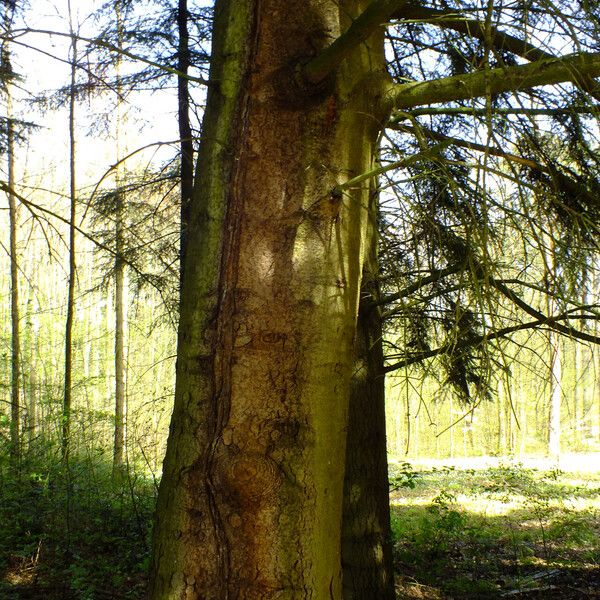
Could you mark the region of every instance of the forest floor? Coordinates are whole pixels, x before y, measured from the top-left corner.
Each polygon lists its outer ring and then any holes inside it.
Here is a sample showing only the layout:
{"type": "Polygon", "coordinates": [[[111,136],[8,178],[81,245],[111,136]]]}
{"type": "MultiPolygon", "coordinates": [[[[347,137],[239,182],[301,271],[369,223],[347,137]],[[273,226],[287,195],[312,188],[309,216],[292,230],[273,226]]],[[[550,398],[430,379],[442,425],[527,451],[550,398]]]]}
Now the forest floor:
{"type": "Polygon", "coordinates": [[[517,464],[500,460],[442,461],[426,461],[420,464],[398,463],[392,466],[392,526],[394,535],[398,598],[430,600],[488,599],[527,600],[531,599],[560,600],[600,599],[600,461],[597,456],[580,456],[560,460],[561,471],[540,459],[517,464]]]}
{"type": "MultiPolygon", "coordinates": [[[[600,600],[600,459],[581,454],[570,466],[585,468],[588,473],[559,470],[550,465],[530,461],[523,465],[477,459],[470,462],[428,461],[420,464],[394,463],[391,469],[392,526],[394,531],[398,598],[430,600],[489,599],[600,600]]],[[[150,529],[156,494],[156,481],[131,473],[116,482],[109,467],[88,459],[73,463],[67,482],[59,469],[25,464],[17,477],[0,467],[0,600],[141,600],[144,596],[149,556],[150,529]]]]}

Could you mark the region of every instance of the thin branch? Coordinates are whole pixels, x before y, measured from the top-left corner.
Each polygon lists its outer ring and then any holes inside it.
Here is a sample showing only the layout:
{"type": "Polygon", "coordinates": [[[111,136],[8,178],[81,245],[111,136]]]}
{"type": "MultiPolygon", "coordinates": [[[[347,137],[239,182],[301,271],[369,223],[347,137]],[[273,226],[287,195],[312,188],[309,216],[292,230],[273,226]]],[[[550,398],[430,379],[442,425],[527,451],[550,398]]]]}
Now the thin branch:
{"type": "Polygon", "coordinates": [[[589,334],[576,329],[570,326],[561,325],[556,317],[547,316],[531,306],[523,300],[513,291],[501,282],[490,277],[487,282],[499,291],[508,299],[529,315],[539,320],[551,329],[570,337],[595,344],[600,346],[600,336],[589,334]]]}
{"type": "Polygon", "coordinates": [[[365,181],[378,176],[386,172],[393,170],[407,167],[421,161],[428,161],[437,158],[442,150],[450,145],[450,142],[443,142],[432,147],[422,152],[410,156],[404,159],[390,163],[361,174],[335,187],[332,191],[332,195],[339,195],[346,190],[353,188],[365,181]]]}
{"type": "MultiPolygon", "coordinates": [[[[465,17],[459,12],[448,10],[438,10],[426,7],[410,4],[395,16],[402,21],[408,20],[422,22],[437,26],[444,29],[451,29],[477,39],[483,42],[487,41],[486,23],[465,17]]],[[[555,58],[555,56],[526,41],[503,32],[491,26],[490,41],[496,50],[505,50],[529,61],[550,58],[555,58]]]]}
{"type": "MultiPolygon", "coordinates": [[[[411,5],[402,11],[403,18],[425,22],[444,28],[451,29],[475,38],[483,42],[491,44],[496,50],[504,50],[530,61],[537,61],[547,59],[556,58],[556,56],[530,43],[503,32],[480,21],[469,19],[455,12],[437,10],[415,5],[411,5]]],[[[600,92],[597,85],[591,77],[583,75],[576,82],[583,90],[589,93],[596,99],[600,99],[600,92]]]]}
{"type": "Polygon", "coordinates": [[[117,53],[134,61],[143,63],[175,76],[184,78],[191,81],[205,85],[209,85],[209,81],[203,78],[189,75],[167,65],[161,64],[149,59],[120,48],[112,43],[103,40],[99,38],[89,38],[73,33],[31,28],[25,28],[13,31],[11,36],[0,35],[0,40],[12,39],[18,36],[33,33],[79,40],[94,46],[107,49],[112,52],[117,53]]]}
{"type": "MultiPolygon", "coordinates": [[[[0,180],[0,191],[7,193],[12,193],[33,215],[36,210],[51,216],[66,225],[70,225],[70,220],[49,209],[43,207],[30,201],[26,198],[10,188],[5,182],[0,180]]],[[[91,242],[100,249],[105,251],[115,258],[116,252],[106,244],[100,241],[79,226],[75,225],[75,230],[80,234],[91,242]]],[[[121,257],[124,261],[135,273],[144,278],[145,274],[132,262],[125,257],[121,257]]],[[[153,285],[158,292],[162,294],[162,290],[153,285]]],[[[174,274],[175,269],[171,269],[174,274]]],[[[168,268],[165,263],[165,268],[168,268]]]]}
{"type": "Polygon", "coordinates": [[[464,268],[464,264],[460,263],[460,264],[451,265],[443,269],[435,270],[425,277],[421,277],[416,281],[404,288],[398,292],[384,296],[372,304],[374,306],[382,306],[396,301],[406,297],[417,291],[426,285],[437,282],[445,277],[456,273],[460,271],[464,268]]]}
{"type": "MultiPolygon", "coordinates": [[[[517,163],[542,172],[550,172],[545,166],[537,162],[503,150],[500,148],[473,142],[435,132],[425,127],[419,127],[419,133],[430,139],[437,141],[446,142],[454,146],[461,147],[493,155],[511,162],[517,163]]],[[[393,122],[387,126],[391,129],[405,133],[414,134],[416,133],[413,127],[397,124],[393,122]]]]}

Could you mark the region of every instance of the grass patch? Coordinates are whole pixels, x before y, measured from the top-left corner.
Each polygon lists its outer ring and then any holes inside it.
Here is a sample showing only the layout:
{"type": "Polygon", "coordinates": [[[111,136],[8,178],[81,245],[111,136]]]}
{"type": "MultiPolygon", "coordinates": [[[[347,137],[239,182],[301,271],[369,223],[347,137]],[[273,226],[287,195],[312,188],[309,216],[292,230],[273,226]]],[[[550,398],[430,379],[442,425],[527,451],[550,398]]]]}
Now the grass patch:
{"type": "Polygon", "coordinates": [[[539,471],[516,465],[507,465],[481,470],[462,470],[447,468],[416,472],[406,462],[392,473],[392,524],[400,597],[443,598],[592,598],[600,583],[600,474],[573,475],[556,471],[539,471]]]}

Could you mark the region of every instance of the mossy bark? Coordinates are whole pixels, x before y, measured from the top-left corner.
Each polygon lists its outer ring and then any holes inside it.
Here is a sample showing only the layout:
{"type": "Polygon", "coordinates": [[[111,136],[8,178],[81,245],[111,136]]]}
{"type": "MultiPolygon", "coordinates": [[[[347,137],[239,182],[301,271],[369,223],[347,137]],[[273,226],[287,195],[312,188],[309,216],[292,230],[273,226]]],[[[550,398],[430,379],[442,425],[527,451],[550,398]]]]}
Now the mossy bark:
{"type": "Polygon", "coordinates": [[[368,1],[222,0],[216,2],[211,79],[190,224],[182,295],[175,404],[158,503],[151,582],[152,599],[338,599],[342,596],[340,545],[345,443],[354,336],[369,206],[368,185],[341,195],[331,192],[340,184],[371,168],[382,118],[378,101],[385,83],[382,31],[363,43],[326,83],[305,88],[296,68],[339,35],[366,6],[368,1]]]}

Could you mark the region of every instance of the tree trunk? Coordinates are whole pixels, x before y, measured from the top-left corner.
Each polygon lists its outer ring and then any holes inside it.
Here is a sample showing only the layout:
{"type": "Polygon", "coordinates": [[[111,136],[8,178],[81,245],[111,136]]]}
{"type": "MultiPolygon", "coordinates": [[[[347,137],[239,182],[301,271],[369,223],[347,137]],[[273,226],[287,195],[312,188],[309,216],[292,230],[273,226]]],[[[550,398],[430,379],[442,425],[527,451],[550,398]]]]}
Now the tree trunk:
{"type": "Polygon", "coordinates": [[[358,186],[343,195],[332,192],[337,185],[371,169],[381,119],[376,95],[385,80],[382,32],[361,44],[328,82],[312,87],[301,82],[294,68],[346,29],[368,2],[323,3],[294,0],[222,0],[216,2],[211,77],[188,240],[181,308],[175,404],[158,502],[151,584],[152,599],[341,598],[341,517],[349,384],[369,198],[368,189],[358,186]]]}
{"type": "MultiPolygon", "coordinates": [[[[9,242],[11,285],[10,293],[11,303],[11,410],[10,433],[10,452],[11,462],[16,464],[20,458],[21,382],[20,329],[19,289],[18,277],[19,265],[17,250],[18,207],[16,196],[12,193],[15,185],[15,150],[11,83],[8,82],[5,89],[7,108],[7,138],[8,186],[10,191],[8,195],[9,209],[9,220],[10,238],[9,242]]],[[[10,62],[7,49],[3,48],[6,53],[2,61],[9,74],[11,74],[10,62]]]]}
{"type": "Polygon", "coordinates": [[[116,247],[115,270],[115,389],[115,420],[113,458],[113,469],[116,473],[123,468],[124,461],[125,427],[126,394],[125,381],[126,376],[125,359],[125,325],[126,321],[125,284],[125,267],[122,256],[123,252],[122,226],[123,212],[121,195],[118,191],[116,223],[116,247]]]}
{"type": "MultiPolygon", "coordinates": [[[[121,58],[117,53],[116,64],[116,101],[117,105],[116,132],[116,166],[115,244],[115,259],[114,268],[115,290],[115,418],[113,456],[113,471],[116,475],[122,470],[124,462],[125,431],[126,391],[125,383],[126,377],[125,352],[126,304],[125,268],[124,255],[124,230],[126,215],[125,203],[121,187],[124,182],[122,165],[121,132],[123,120],[123,108],[122,104],[123,90],[121,78],[121,58]]],[[[115,7],[118,46],[122,49],[123,41],[123,25],[121,0],[116,0],[115,7]]]]}
{"type": "Polygon", "coordinates": [[[560,339],[557,333],[551,331],[549,335],[550,366],[549,373],[550,391],[549,425],[548,448],[548,455],[553,458],[558,459],[560,455],[561,425],[562,380],[562,373],[560,343],[560,339]]]}
{"type": "Polygon", "coordinates": [[[372,302],[378,298],[377,274],[365,270],[359,310],[355,346],[355,367],[351,383],[346,454],[342,535],[343,600],[393,600],[395,596],[392,555],[392,543],[390,521],[388,471],[385,424],[385,383],[383,369],[382,324],[379,310],[372,302]]]}
{"type": "MultiPolygon", "coordinates": [[[[68,462],[71,438],[72,380],[73,343],[72,345],[76,276],[76,249],[75,245],[76,219],[76,172],[75,111],[76,97],[75,85],[77,58],[77,51],[76,38],[73,36],[71,44],[71,74],[69,104],[69,161],[70,183],[69,252],[68,291],[67,300],[65,332],[64,390],[63,401],[61,450],[63,462],[68,462]]],[[[69,6],[69,20],[71,12],[69,6]]]]}
{"type": "MultiPolygon", "coordinates": [[[[551,329],[548,334],[549,366],[548,378],[550,393],[550,398],[548,416],[548,440],[547,453],[549,457],[558,460],[560,455],[561,435],[562,374],[561,340],[559,334],[551,329]]],[[[547,245],[545,251],[545,263],[549,271],[546,276],[548,281],[551,286],[558,272],[553,227],[550,223],[547,245]]],[[[557,302],[551,294],[547,294],[547,315],[552,316],[557,309],[557,302]]]]}
{"type": "Polygon", "coordinates": [[[24,379],[24,386],[27,390],[28,401],[27,406],[27,435],[29,448],[31,449],[34,443],[36,437],[37,417],[37,390],[36,367],[36,350],[34,318],[34,312],[35,298],[33,285],[31,285],[28,293],[26,330],[25,339],[27,366],[27,386],[24,379]]]}
{"type": "MultiPolygon", "coordinates": [[[[181,163],[180,172],[181,209],[180,252],[180,282],[183,281],[186,248],[190,217],[190,210],[193,193],[193,149],[192,132],[190,120],[190,106],[189,83],[187,77],[178,77],[178,121],[180,141],[181,163]]],[[[187,76],[190,65],[188,22],[189,15],[187,5],[187,0],[179,0],[177,16],[178,34],[178,71],[187,76]]]]}

